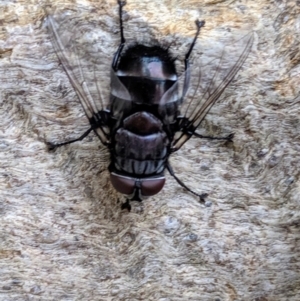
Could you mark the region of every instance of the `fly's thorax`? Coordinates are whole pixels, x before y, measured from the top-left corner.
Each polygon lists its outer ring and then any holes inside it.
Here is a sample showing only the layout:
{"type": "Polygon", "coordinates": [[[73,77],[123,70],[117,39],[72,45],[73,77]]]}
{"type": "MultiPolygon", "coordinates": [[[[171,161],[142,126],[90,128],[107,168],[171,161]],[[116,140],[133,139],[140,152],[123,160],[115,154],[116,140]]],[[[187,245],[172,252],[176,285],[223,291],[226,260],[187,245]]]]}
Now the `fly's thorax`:
{"type": "Polygon", "coordinates": [[[116,170],[130,174],[140,176],[144,176],[162,173],[164,171],[170,145],[170,141],[164,129],[163,123],[160,120],[150,113],[145,111],[140,112],[137,112],[124,119],[121,127],[117,129],[114,136],[114,140],[112,152],[112,157],[116,170]]]}

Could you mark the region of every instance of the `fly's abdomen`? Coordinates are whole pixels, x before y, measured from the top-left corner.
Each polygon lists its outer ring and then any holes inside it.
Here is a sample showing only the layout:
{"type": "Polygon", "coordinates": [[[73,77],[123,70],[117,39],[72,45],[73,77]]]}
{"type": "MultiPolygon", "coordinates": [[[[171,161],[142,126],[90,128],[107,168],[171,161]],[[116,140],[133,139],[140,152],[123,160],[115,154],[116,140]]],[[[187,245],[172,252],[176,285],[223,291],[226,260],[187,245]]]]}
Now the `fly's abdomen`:
{"type": "Polygon", "coordinates": [[[166,134],[163,130],[161,121],[153,115],[151,113],[143,111],[131,115],[123,121],[123,126],[116,131],[115,138],[115,145],[113,153],[115,168],[120,171],[131,174],[146,176],[160,173],[164,170],[167,157],[167,152],[169,141],[166,134]]]}

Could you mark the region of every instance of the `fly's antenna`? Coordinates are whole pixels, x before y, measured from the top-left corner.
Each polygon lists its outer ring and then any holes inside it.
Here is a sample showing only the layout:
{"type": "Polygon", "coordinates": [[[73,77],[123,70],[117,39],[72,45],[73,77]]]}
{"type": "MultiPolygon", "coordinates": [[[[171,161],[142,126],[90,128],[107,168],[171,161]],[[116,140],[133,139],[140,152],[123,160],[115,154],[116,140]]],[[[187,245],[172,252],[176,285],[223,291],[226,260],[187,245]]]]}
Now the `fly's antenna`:
{"type": "Polygon", "coordinates": [[[112,67],[114,71],[117,71],[117,65],[122,51],[126,41],[124,37],[123,22],[123,17],[122,19],[123,12],[123,8],[126,4],[126,1],[118,0],[119,10],[119,16],[120,34],[120,44],[117,51],[114,56],[112,64],[112,67]]]}
{"type": "Polygon", "coordinates": [[[196,41],[199,35],[201,29],[203,26],[204,28],[205,22],[203,19],[202,21],[196,20],[195,23],[197,27],[197,31],[193,40],[192,44],[191,44],[189,49],[187,53],[186,52],[185,61],[185,69],[186,71],[189,65],[189,58],[192,51],[196,43],[196,41]]]}

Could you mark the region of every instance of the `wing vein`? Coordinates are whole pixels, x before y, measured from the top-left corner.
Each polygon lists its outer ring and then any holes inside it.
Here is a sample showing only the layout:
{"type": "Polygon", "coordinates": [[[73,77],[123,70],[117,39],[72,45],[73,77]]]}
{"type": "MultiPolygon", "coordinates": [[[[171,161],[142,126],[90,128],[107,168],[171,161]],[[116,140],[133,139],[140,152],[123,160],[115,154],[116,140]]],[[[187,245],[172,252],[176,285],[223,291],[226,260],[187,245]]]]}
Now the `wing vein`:
{"type": "MultiPolygon", "coordinates": [[[[247,44],[239,58],[234,65],[230,70],[223,81],[219,85],[212,94],[209,94],[209,96],[202,106],[194,113],[192,118],[189,118],[190,122],[192,123],[194,128],[197,128],[203,120],[211,108],[219,98],[227,87],[230,84],[234,77],[240,69],[248,56],[251,49],[252,44],[253,40],[253,36],[252,34],[247,43],[247,44]]],[[[212,81],[212,79],[208,88],[205,93],[205,95],[210,88],[212,81]]],[[[223,53],[219,64],[218,69],[220,65],[223,58],[223,53]]]]}

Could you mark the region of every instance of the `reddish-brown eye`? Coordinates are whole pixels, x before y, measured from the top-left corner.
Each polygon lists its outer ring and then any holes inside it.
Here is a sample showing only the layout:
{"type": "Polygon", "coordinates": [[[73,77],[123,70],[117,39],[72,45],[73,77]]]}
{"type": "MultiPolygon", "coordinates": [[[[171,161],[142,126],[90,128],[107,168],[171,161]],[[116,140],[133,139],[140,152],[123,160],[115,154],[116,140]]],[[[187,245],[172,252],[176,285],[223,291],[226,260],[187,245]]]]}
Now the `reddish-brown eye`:
{"type": "Polygon", "coordinates": [[[111,182],[115,189],[119,192],[126,195],[130,195],[134,192],[135,184],[135,179],[130,178],[117,175],[118,174],[111,173],[110,176],[111,182]]]}
{"type": "Polygon", "coordinates": [[[152,196],[158,193],[163,187],[165,183],[165,178],[163,177],[161,178],[148,179],[142,180],[141,178],[141,195],[146,197],[148,196],[152,196]]]}
{"type": "Polygon", "coordinates": [[[131,195],[135,194],[139,198],[152,196],[158,193],[163,187],[165,183],[165,177],[140,179],[132,178],[116,174],[117,173],[111,173],[110,176],[111,182],[115,189],[119,192],[126,195],[131,195]]]}

